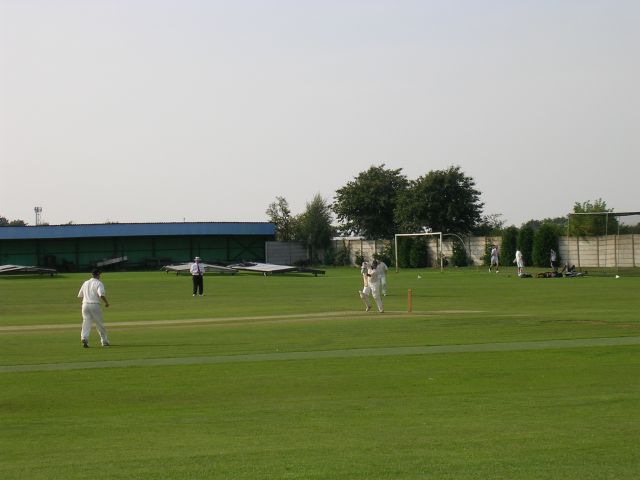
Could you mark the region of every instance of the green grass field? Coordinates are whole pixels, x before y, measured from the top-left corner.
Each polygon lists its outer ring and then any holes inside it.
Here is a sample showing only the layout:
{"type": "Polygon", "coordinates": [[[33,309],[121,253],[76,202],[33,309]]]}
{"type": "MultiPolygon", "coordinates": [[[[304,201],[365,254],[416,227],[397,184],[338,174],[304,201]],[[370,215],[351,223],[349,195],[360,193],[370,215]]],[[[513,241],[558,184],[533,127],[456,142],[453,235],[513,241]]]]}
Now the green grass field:
{"type": "Polygon", "coordinates": [[[207,276],[204,297],[191,297],[191,278],[158,272],[103,274],[111,307],[104,312],[112,347],[102,349],[94,329],[89,350],[80,348],[80,306],[76,295],[86,273],[47,277],[0,277],[0,479],[83,479],[637,479],[640,468],[640,277],[589,277],[573,279],[518,279],[511,268],[492,275],[484,269],[390,272],[385,314],[365,313],[356,292],[362,282],[357,268],[328,269],[326,276],[295,275],[265,276],[248,274],[207,276]],[[407,289],[413,290],[413,313],[407,313],[407,289]]]}

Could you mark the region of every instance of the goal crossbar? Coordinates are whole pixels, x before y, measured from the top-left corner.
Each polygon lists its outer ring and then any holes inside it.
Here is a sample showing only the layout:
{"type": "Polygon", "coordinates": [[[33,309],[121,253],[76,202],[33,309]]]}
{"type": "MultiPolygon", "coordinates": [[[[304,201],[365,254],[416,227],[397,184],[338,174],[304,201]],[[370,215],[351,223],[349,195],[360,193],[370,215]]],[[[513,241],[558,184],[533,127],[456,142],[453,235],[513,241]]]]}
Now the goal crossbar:
{"type": "Polygon", "coordinates": [[[400,271],[399,270],[398,261],[398,237],[407,237],[430,236],[434,236],[439,237],[439,260],[441,272],[443,271],[443,266],[444,266],[442,254],[443,236],[442,232],[422,232],[420,233],[413,233],[395,234],[394,237],[395,262],[396,272],[400,271]]]}

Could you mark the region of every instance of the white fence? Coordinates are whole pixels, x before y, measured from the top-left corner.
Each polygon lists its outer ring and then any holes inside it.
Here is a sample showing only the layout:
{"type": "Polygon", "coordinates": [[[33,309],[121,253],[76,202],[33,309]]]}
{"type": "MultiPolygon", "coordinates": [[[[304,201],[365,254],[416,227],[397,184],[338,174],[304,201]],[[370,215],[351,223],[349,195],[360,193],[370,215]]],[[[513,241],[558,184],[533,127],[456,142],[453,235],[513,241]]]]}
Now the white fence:
{"type": "MultiPolygon", "coordinates": [[[[567,261],[579,267],[615,267],[619,268],[638,267],[640,260],[640,237],[636,234],[594,237],[559,237],[559,254],[562,262],[567,261]]],[[[332,239],[332,245],[335,250],[347,249],[351,263],[356,265],[356,256],[362,256],[366,260],[372,260],[375,254],[380,254],[393,243],[388,240],[367,240],[351,237],[332,239]]],[[[292,266],[295,262],[308,260],[308,253],[301,244],[293,242],[266,242],[266,258],[267,262],[292,266]]],[[[501,244],[501,237],[472,236],[462,238],[468,256],[474,265],[482,265],[488,246],[501,244]]],[[[452,257],[454,244],[460,239],[445,234],[441,251],[447,259],[452,257]]],[[[438,266],[437,261],[437,237],[427,237],[428,257],[433,260],[434,266],[438,266]]]]}
{"type": "Polygon", "coordinates": [[[637,267],[640,259],[640,242],[637,234],[629,234],[625,235],[615,235],[591,237],[559,237],[559,252],[561,259],[579,267],[622,268],[630,268],[637,267]]]}
{"type": "MultiPolygon", "coordinates": [[[[567,261],[579,267],[616,267],[621,268],[638,267],[640,260],[640,238],[636,233],[626,235],[614,235],[598,237],[559,237],[559,254],[562,261],[567,261]]],[[[361,255],[367,260],[372,260],[374,253],[381,253],[392,241],[354,239],[348,238],[334,239],[334,248],[347,248],[350,254],[351,262],[355,264],[356,255],[361,255]]],[[[501,246],[501,237],[472,236],[462,238],[467,254],[473,265],[482,265],[487,248],[491,245],[501,246]]],[[[446,258],[451,258],[455,242],[461,242],[456,237],[446,236],[443,240],[442,252],[446,258]]],[[[428,254],[430,259],[437,259],[437,238],[428,238],[428,254]]]]}

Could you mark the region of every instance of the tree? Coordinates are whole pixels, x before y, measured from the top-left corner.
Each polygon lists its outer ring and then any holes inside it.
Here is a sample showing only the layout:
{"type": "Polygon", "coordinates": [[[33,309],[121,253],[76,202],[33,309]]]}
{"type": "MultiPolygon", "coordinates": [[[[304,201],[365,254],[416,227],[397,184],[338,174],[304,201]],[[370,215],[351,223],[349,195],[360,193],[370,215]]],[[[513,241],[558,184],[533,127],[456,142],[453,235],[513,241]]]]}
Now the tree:
{"type": "Polygon", "coordinates": [[[412,241],[410,245],[409,256],[409,266],[412,268],[418,268],[427,267],[429,260],[427,246],[426,241],[424,237],[418,237],[416,238],[412,238],[412,241]]]}
{"type": "Polygon", "coordinates": [[[518,239],[517,243],[518,249],[522,252],[525,264],[526,265],[532,265],[533,259],[534,230],[531,226],[524,224],[520,229],[518,233],[518,239]]]}
{"type": "Polygon", "coordinates": [[[399,198],[396,210],[396,220],[404,231],[415,232],[421,231],[423,227],[428,227],[435,231],[465,234],[471,232],[480,220],[483,204],[479,200],[480,192],[474,188],[475,184],[474,180],[463,173],[460,168],[451,166],[446,170],[432,171],[412,182],[399,198]]]}
{"type": "Polygon", "coordinates": [[[455,240],[453,244],[452,254],[451,259],[451,265],[458,267],[465,267],[469,265],[469,258],[468,258],[465,246],[461,241],[455,240]]]}
{"type": "Polygon", "coordinates": [[[293,238],[295,225],[295,219],[292,215],[287,200],[281,196],[277,196],[276,201],[271,203],[266,210],[267,215],[269,216],[270,222],[274,224],[276,228],[276,240],[284,242],[290,241],[293,238]]]}
{"type": "Polygon", "coordinates": [[[331,239],[334,234],[334,230],[331,224],[332,217],[330,205],[317,193],[311,201],[307,203],[305,212],[297,217],[296,221],[295,238],[306,246],[310,251],[310,255],[311,261],[315,263],[319,261],[319,251],[331,245],[331,239]]]}
{"type": "Polygon", "coordinates": [[[503,231],[501,242],[500,255],[500,263],[504,265],[510,264],[515,257],[515,254],[517,247],[518,229],[514,226],[510,226],[503,231]]]}
{"type": "Polygon", "coordinates": [[[575,202],[573,212],[576,213],[602,213],[602,215],[572,215],[570,221],[570,234],[577,236],[592,236],[605,235],[606,232],[616,232],[618,227],[618,221],[616,217],[603,214],[614,210],[608,209],[605,201],[600,198],[592,202],[588,201],[581,203],[575,202]]]}
{"type": "Polygon", "coordinates": [[[390,170],[383,164],[379,166],[372,166],[366,171],[359,174],[355,179],[336,191],[336,195],[332,207],[338,220],[346,232],[362,235],[369,239],[390,238],[398,231],[394,214],[398,197],[407,188],[408,182],[405,176],[400,173],[402,169],[390,170]]]}
{"type": "Polygon", "coordinates": [[[634,225],[630,225],[622,224],[621,222],[619,229],[620,234],[636,234],[640,233],[640,222],[634,225]]]}
{"type": "Polygon", "coordinates": [[[555,224],[547,223],[540,226],[533,239],[533,265],[540,267],[550,267],[550,250],[552,249],[558,252],[558,228],[555,224]]]}
{"type": "Polygon", "coordinates": [[[544,224],[552,224],[557,226],[557,227],[566,231],[567,223],[567,216],[563,217],[546,218],[542,220],[538,220],[532,219],[523,224],[523,226],[530,226],[535,232],[544,224]]]}
{"type": "Polygon", "coordinates": [[[478,223],[476,224],[471,233],[474,235],[483,236],[498,236],[500,235],[505,222],[501,218],[503,214],[491,214],[487,215],[483,215],[478,223]]]}
{"type": "Polygon", "coordinates": [[[27,226],[27,224],[25,221],[21,220],[18,219],[9,221],[6,217],[0,216],[0,227],[5,226],[27,226]]]}

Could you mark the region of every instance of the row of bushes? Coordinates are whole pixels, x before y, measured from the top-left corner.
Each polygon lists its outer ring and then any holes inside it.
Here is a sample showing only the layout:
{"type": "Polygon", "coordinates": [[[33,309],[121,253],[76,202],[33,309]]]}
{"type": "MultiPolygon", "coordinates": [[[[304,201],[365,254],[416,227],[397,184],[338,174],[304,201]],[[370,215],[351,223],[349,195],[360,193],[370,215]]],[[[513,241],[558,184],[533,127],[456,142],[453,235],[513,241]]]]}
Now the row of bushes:
{"type": "MultiPolygon", "coordinates": [[[[562,233],[557,225],[549,223],[540,226],[536,229],[528,225],[518,228],[513,226],[502,230],[501,243],[498,247],[500,252],[500,263],[504,265],[512,262],[515,257],[516,250],[520,250],[523,254],[525,265],[540,267],[550,267],[550,249],[559,252],[558,239],[562,233]]],[[[404,238],[398,245],[398,262],[400,268],[422,268],[437,265],[440,259],[430,258],[427,247],[427,242],[424,237],[404,238]]],[[[351,265],[351,253],[347,247],[343,245],[336,249],[330,248],[325,251],[324,262],[327,265],[344,266],[351,265]]],[[[445,263],[451,266],[463,267],[471,264],[464,246],[460,241],[456,240],[453,245],[453,253],[451,258],[445,259],[445,263]]],[[[390,266],[395,266],[395,254],[393,245],[389,244],[379,253],[375,255],[377,259],[382,260],[390,266]]],[[[493,245],[487,245],[483,261],[487,267],[490,263],[490,252],[493,245]]],[[[355,264],[359,265],[364,259],[360,252],[356,252],[355,264]]],[[[561,261],[558,252],[558,261],[561,261]]]]}
{"type": "MultiPolygon", "coordinates": [[[[513,226],[507,228],[503,230],[501,240],[501,245],[499,245],[500,259],[500,264],[510,264],[515,258],[515,254],[516,250],[520,250],[523,255],[525,265],[540,267],[550,267],[550,249],[557,251],[559,263],[561,260],[559,254],[558,239],[561,234],[557,225],[548,223],[550,224],[542,224],[539,228],[535,230],[530,226],[526,225],[519,229],[513,226]]],[[[484,263],[487,267],[490,263],[490,252],[493,245],[487,245],[486,252],[484,256],[484,263]]]]}
{"type": "MultiPolygon", "coordinates": [[[[438,264],[438,259],[430,257],[427,245],[427,240],[423,237],[417,237],[415,238],[406,238],[398,245],[398,263],[400,268],[422,268],[432,266],[438,264]]],[[[325,251],[325,264],[329,265],[342,266],[351,265],[351,258],[349,249],[343,245],[336,250],[332,248],[325,251]]],[[[394,245],[390,244],[384,247],[382,251],[375,254],[375,258],[383,261],[390,267],[395,265],[394,245]]],[[[459,266],[467,266],[467,261],[466,254],[463,247],[458,249],[458,254],[464,255],[464,261],[456,257],[456,246],[454,246],[454,256],[451,260],[454,265],[459,266]]],[[[359,250],[355,256],[355,261],[356,265],[360,265],[365,259],[359,250]]]]}

